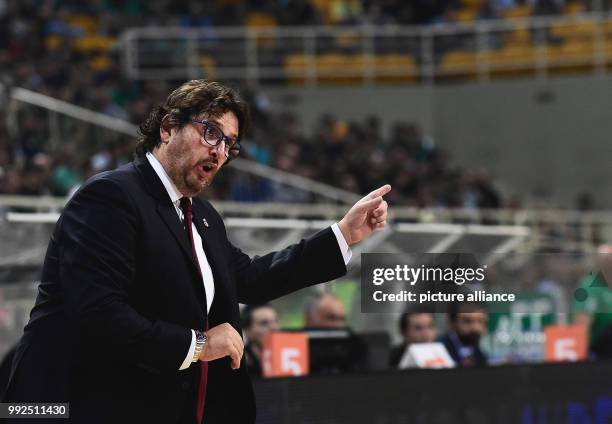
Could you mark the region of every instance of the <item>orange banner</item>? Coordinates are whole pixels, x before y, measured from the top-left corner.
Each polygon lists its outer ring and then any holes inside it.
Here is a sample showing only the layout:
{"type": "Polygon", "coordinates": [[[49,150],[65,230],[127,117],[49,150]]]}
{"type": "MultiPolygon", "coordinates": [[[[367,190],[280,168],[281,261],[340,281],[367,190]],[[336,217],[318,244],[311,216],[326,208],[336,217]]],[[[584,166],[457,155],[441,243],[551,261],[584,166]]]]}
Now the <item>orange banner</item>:
{"type": "Polygon", "coordinates": [[[587,359],[587,328],[582,325],[563,326],[559,325],[546,327],[544,331],[546,338],[545,357],[546,361],[557,362],[569,361],[570,362],[587,359]]]}
{"type": "Polygon", "coordinates": [[[262,367],[263,375],[265,377],[298,376],[303,376],[309,374],[309,360],[308,337],[305,333],[273,332],[268,335],[264,340],[262,367]]]}

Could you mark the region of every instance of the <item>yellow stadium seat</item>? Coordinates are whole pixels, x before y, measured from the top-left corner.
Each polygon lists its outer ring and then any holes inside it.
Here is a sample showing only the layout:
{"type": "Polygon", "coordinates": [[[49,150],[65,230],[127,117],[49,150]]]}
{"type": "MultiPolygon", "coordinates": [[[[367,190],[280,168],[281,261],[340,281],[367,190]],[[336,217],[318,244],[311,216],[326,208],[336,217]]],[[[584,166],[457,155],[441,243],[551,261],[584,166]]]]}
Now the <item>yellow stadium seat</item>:
{"type": "Polygon", "coordinates": [[[456,20],[459,22],[471,22],[475,20],[477,14],[477,10],[473,9],[460,9],[456,14],[456,20]]]}
{"type": "Polygon", "coordinates": [[[536,61],[534,48],[530,45],[510,45],[498,50],[493,50],[486,52],[484,56],[488,61],[489,71],[491,78],[522,76],[534,74],[536,61]]]}
{"type": "Polygon", "coordinates": [[[105,55],[98,55],[89,60],[89,64],[91,69],[98,72],[110,69],[113,66],[114,62],[112,59],[105,55]]]}
{"type": "Polygon", "coordinates": [[[116,40],[115,38],[97,35],[90,35],[92,36],[87,36],[76,39],[73,43],[73,47],[78,51],[85,52],[104,51],[108,51],[115,44],[116,40]]]}
{"type": "Polygon", "coordinates": [[[612,19],[611,19],[604,22],[604,32],[608,37],[612,36],[612,19]]]}
{"type": "Polygon", "coordinates": [[[310,0],[311,4],[317,9],[319,10],[323,10],[329,8],[331,5],[332,4],[332,0],[310,0]]]}
{"type": "Polygon", "coordinates": [[[380,55],[375,58],[375,63],[376,81],[382,83],[393,83],[412,82],[416,81],[419,74],[419,68],[414,58],[410,55],[392,54],[380,55]]]}
{"type": "Polygon", "coordinates": [[[329,24],[331,21],[331,12],[330,10],[332,2],[331,0],[311,0],[312,6],[318,11],[319,15],[322,19],[324,24],[329,24]]]}
{"type": "Polygon", "coordinates": [[[216,65],[216,61],[210,56],[206,55],[201,55],[199,58],[199,63],[201,68],[204,73],[205,77],[209,79],[214,79],[218,77],[216,65]]]}
{"type": "Polygon", "coordinates": [[[308,56],[301,54],[291,54],[286,57],[285,61],[285,65],[289,65],[290,66],[299,68],[300,67],[305,67],[308,60],[309,60],[308,56]]]}
{"type": "MultiPolygon", "coordinates": [[[[323,85],[330,84],[338,85],[357,84],[363,83],[369,78],[378,83],[403,83],[416,81],[418,74],[418,66],[414,58],[409,55],[394,54],[374,56],[359,54],[355,55],[335,54],[325,54],[312,58],[316,68],[316,82],[323,85]]],[[[310,57],[300,54],[292,54],[285,57],[284,68],[289,84],[303,85],[308,79],[307,71],[310,57]]]]}
{"type": "Polygon", "coordinates": [[[581,22],[572,23],[568,24],[556,23],[551,26],[550,33],[555,36],[560,37],[567,39],[579,39],[592,38],[595,32],[596,27],[598,24],[594,21],[579,21],[581,22]]]}
{"type": "Polygon", "coordinates": [[[71,15],[67,20],[68,24],[73,27],[77,27],[82,29],[88,34],[94,34],[97,30],[97,19],[91,16],[85,15],[71,15]]]}
{"type": "Polygon", "coordinates": [[[65,40],[63,37],[55,35],[51,35],[46,37],[45,38],[45,45],[47,50],[54,50],[60,46],[61,44],[65,42],[65,40]]]}
{"type": "Polygon", "coordinates": [[[529,5],[519,5],[512,8],[510,8],[503,12],[503,17],[507,19],[518,18],[522,18],[530,16],[532,13],[531,9],[529,5]]]}
{"type": "Polygon", "coordinates": [[[472,52],[456,51],[447,53],[442,59],[438,72],[443,78],[450,77],[450,78],[457,77],[475,77],[478,71],[477,64],[477,54],[472,52]]]}
{"type": "Polygon", "coordinates": [[[561,45],[547,48],[547,54],[548,68],[550,73],[570,73],[583,72],[592,69],[594,65],[594,47],[592,43],[588,42],[567,42],[561,45]]]}
{"type": "Polygon", "coordinates": [[[510,31],[504,34],[505,45],[511,44],[522,45],[532,44],[532,34],[529,28],[525,26],[518,26],[510,31]]]}
{"type": "Polygon", "coordinates": [[[469,9],[478,9],[484,4],[485,0],[461,0],[461,5],[469,9]]]}
{"type": "Polygon", "coordinates": [[[612,59],[612,39],[606,39],[605,48],[607,58],[608,57],[612,59]]]}
{"type": "Polygon", "coordinates": [[[582,13],[586,12],[586,7],[584,3],[578,2],[571,2],[566,4],[565,4],[563,8],[563,13],[567,15],[573,15],[582,13]]]}
{"type": "Polygon", "coordinates": [[[533,46],[515,45],[507,46],[499,50],[494,50],[487,52],[487,58],[491,64],[500,65],[508,65],[512,64],[517,65],[533,64],[535,60],[535,52],[533,46]]]}
{"type": "Polygon", "coordinates": [[[612,66],[612,39],[607,39],[606,41],[605,48],[604,52],[606,60],[606,64],[608,65],[608,70],[610,70],[610,66],[612,66]]]}
{"type": "Polygon", "coordinates": [[[273,27],[277,26],[277,22],[275,18],[271,15],[267,13],[262,13],[257,12],[249,14],[246,20],[246,26],[252,28],[260,28],[273,27]]]}
{"type": "Polygon", "coordinates": [[[297,85],[303,85],[306,79],[307,66],[309,61],[313,60],[315,59],[307,55],[299,54],[290,54],[285,57],[284,65],[284,69],[287,79],[290,84],[297,85]]]}
{"type": "MultiPolygon", "coordinates": [[[[277,26],[277,21],[271,14],[265,13],[256,12],[249,15],[246,20],[246,27],[251,29],[266,28],[273,28],[277,26]]],[[[259,34],[255,36],[255,44],[259,47],[265,47],[269,48],[273,47],[276,43],[276,37],[263,34],[259,34]]]]}
{"type": "MultiPolygon", "coordinates": [[[[255,29],[260,28],[273,28],[277,26],[277,22],[275,18],[271,15],[267,13],[254,12],[249,15],[246,20],[246,24],[247,28],[255,29]]],[[[276,43],[276,37],[261,34],[256,36],[255,37],[255,44],[259,47],[265,47],[269,48],[273,47],[276,43]]]]}
{"type": "Polygon", "coordinates": [[[332,53],[333,54],[327,54],[319,55],[316,60],[317,72],[317,81],[321,84],[340,84],[353,83],[360,79],[363,72],[363,68],[356,68],[355,65],[359,63],[350,56],[332,53]]]}
{"type": "Polygon", "coordinates": [[[567,42],[559,46],[552,48],[550,47],[547,49],[549,61],[559,60],[580,61],[592,61],[593,55],[593,43],[567,42]]]}

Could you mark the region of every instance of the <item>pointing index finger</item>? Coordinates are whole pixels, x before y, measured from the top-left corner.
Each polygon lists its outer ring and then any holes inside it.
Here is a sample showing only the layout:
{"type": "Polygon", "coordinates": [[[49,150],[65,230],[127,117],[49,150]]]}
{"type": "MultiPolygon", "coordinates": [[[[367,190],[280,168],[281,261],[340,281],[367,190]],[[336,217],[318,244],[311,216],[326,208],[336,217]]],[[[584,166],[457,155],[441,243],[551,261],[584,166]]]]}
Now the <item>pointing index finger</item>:
{"type": "Polygon", "coordinates": [[[365,199],[374,199],[374,198],[386,195],[391,189],[391,185],[387,184],[383,185],[385,186],[382,186],[368,194],[365,199]]]}

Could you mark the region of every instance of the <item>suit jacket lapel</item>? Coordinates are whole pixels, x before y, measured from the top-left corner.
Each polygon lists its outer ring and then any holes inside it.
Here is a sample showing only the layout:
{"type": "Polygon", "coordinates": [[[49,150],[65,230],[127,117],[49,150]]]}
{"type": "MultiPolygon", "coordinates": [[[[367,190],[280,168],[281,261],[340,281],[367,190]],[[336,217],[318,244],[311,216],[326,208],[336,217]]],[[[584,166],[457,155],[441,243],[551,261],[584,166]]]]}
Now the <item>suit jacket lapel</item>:
{"type": "Polygon", "coordinates": [[[157,211],[163,221],[170,231],[183,252],[189,260],[192,270],[199,278],[192,281],[197,294],[206,312],[205,291],[203,285],[202,276],[198,270],[197,259],[193,256],[190,242],[187,234],[164,186],[145,156],[134,159],[134,165],[141,175],[147,189],[157,200],[157,211]]]}
{"type": "Polygon", "coordinates": [[[183,251],[189,258],[195,270],[197,271],[198,267],[193,256],[191,244],[183,224],[181,223],[173,204],[167,205],[159,203],[157,207],[157,210],[162,219],[171,232],[183,251]]]}

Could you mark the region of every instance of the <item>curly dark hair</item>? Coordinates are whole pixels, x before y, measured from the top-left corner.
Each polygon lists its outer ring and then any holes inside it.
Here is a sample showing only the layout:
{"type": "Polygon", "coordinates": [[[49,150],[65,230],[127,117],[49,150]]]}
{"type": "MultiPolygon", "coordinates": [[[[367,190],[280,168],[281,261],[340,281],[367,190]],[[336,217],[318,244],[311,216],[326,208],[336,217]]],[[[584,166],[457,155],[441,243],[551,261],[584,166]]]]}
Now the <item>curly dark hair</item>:
{"type": "Polygon", "coordinates": [[[161,144],[160,133],[160,127],[165,116],[168,115],[168,122],[181,128],[197,116],[203,115],[207,118],[217,118],[227,112],[233,112],[238,120],[239,126],[238,143],[241,139],[249,126],[249,108],[237,90],[217,82],[199,79],[186,82],[171,92],[164,103],[153,108],[146,120],[140,124],[137,144],[135,150],[136,155],[143,155],[161,144]]]}

